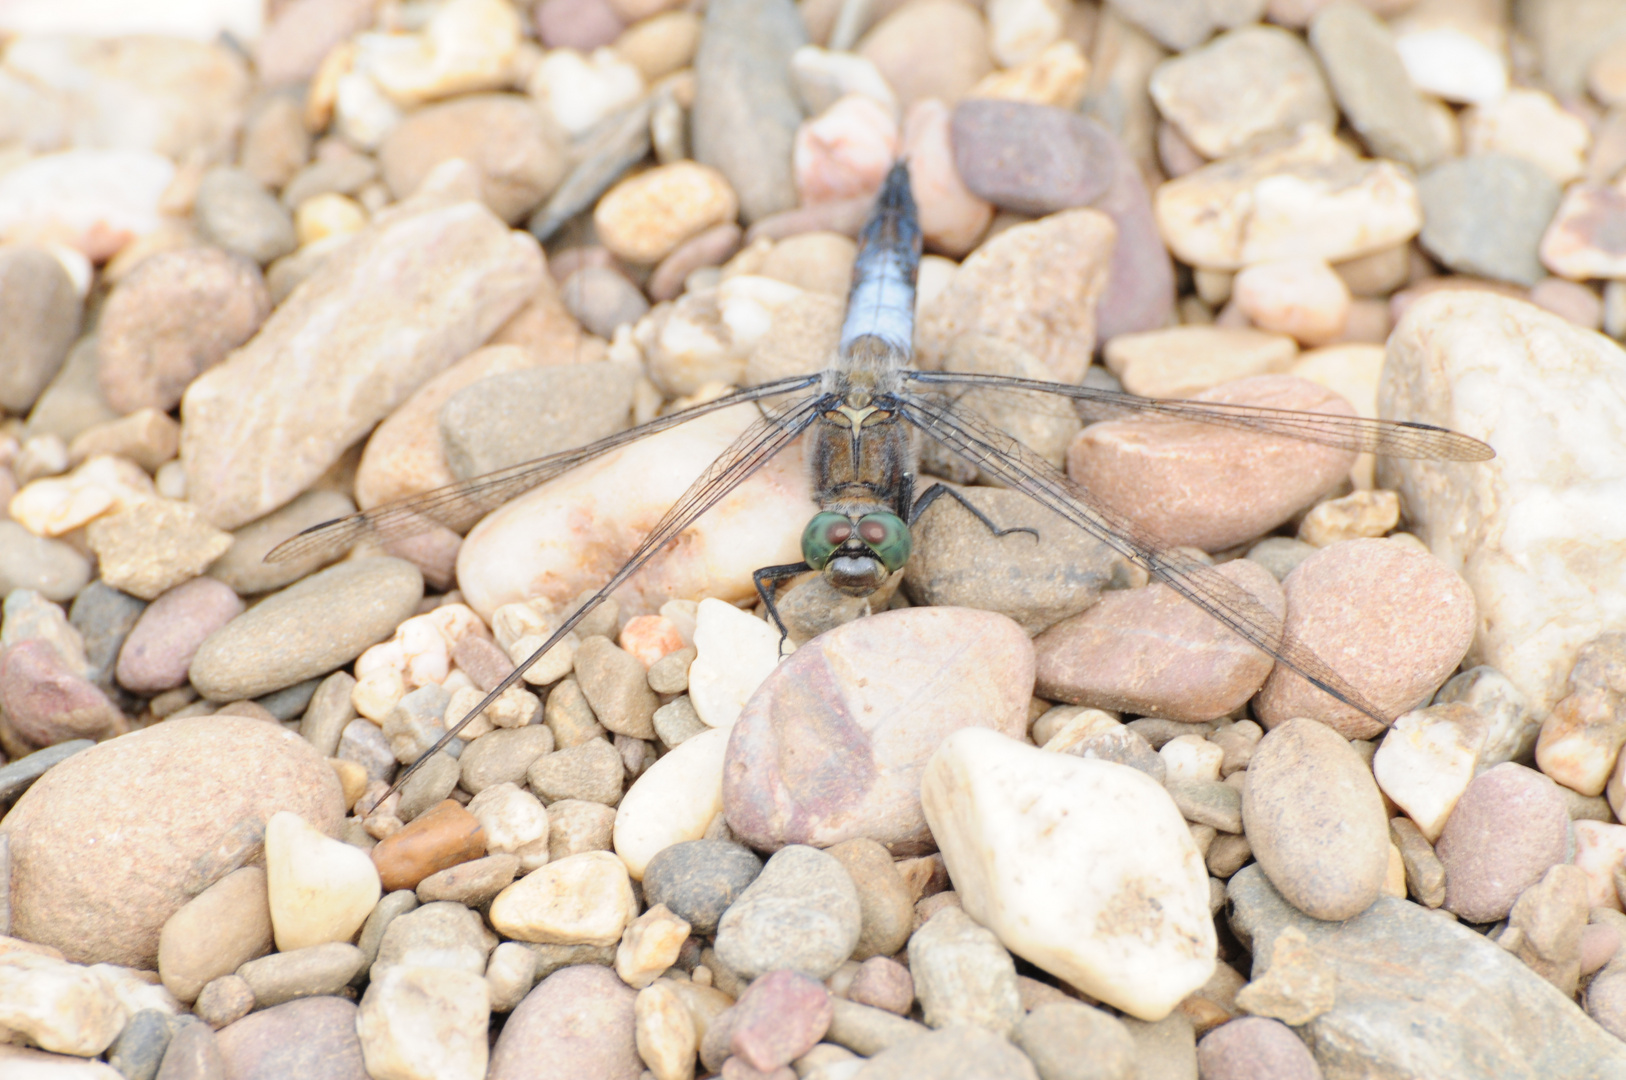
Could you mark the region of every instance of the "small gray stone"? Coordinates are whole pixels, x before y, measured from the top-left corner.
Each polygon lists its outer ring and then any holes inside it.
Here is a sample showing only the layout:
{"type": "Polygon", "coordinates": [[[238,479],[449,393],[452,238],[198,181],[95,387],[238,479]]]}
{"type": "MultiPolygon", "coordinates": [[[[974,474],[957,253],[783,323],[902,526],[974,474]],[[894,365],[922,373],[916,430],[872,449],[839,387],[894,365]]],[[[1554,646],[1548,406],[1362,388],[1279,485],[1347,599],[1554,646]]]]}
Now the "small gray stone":
{"type": "Polygon", "coordinates": [[[520,728],[492,730],[471,741],[460,756],[461,784],[464,790],[476,795],[500,783],[523,783],[532,764],[554,750],[554,733],[544,725],[532,724],[520,728]]]}
{"type": "Polygon", "coordinates": [[[1066,748],[1064,752],[1081,757],[1111,761],[1129,766],[1145,773],[1160,784],[1164,782],[1166,774],[1166,764],[1160,755],[1150,747],[1146,739],[1126,726],[1092,735],[1066,748]]]}
{"type": "Polygon", "coordinates": [[[66,542],[35,536],[14,520],[0,520],[0,596],[20,588],[35,590],[48,599],[60,603],[70,601],[90,581],[92,563],[66,542]]]}
{"type": "Polygon", "coordinates": [[[133,1014],[108,1051],[108,1063],[127,1080],[152,1080],[156,1077],[171,1039],[171,1021],[169,1015],[156,1009],[143,1009],[133,1014]]]}
{"type": "Polygon", "coordinates": [[[487,958],[499,940],[485,926],[479,914],[457,903],[443,901],[426,904],[399,914],[387,925],[370,972],[375,981],[383,969],[393,965],[437,967],[483,974],[487,958]]]}
{"type": "Polygon", "coordinates": [[[251,698],[327,673],[359,656],[366,648],[390,636],[399,624],[415,613],[423,594],[423,577],[416,567],[404,560],[387,557],[365,557],[334,565],[268,598],[209,637],[198,650],[190,669],[191,683],[210,700],[227,701],[251,698]]]}
{"type": "Polygon", "coordinates": [[[13,802],[49,769],[69,757],[95,745],[92,739],[76,739],[56,744],[34,752],[0,767],[0,805],[8,805],[13,802]]]}
{"type": "Polygon", "coordinates": [[[1131,1074],[1138,1077],[1157,1077],[1161,1080],[1199,1080],[1193,1023],[1186,1014],[1177,1009],[1161,1021],[1150,1023],[1127,1017],[1122,1020],[1135,1044],[1135,1071],[1131,1074]]]}
{"type": "Polygon", "coordinates": [[[945,907],[909,938],[908,955],[916,994],[928,1026],[939,1028],[958,1025],[973,1025],[1007,1036],[1022,1015],[1014,961],[992,932],[979,925],[959,907],[945,907]]]}
{"type": "Polygon", "coordinates": [[[606,361],[593,363],[548,365],[491,375],[459,390],[441,406],[438,423],[447,462],[457,479],[467,479],[598,440],[630,427],[633,390],[641,371],[637,364],[606,361]]]}
{"type": "Polygon", "coordinates": [[[1167,48],[1179,52],[1200,44],[1217,30],[1234,28],[1258,21],[1266,9],[1266,0],[1112,0],[1111,6],[1117,14],[1138,26],[1167,48]]]}
{"type": "Polygon", "coordinates": [[[556,802],[548,806],[549,830],[549,861],[556,862],[571,855],[592,851],[612,850],[613,829],[616,816],[615,809],[603,803],[569,799],[556,802]]]}
{"type": "Polygon", "coordinates": [[[604,636],[588,636],[583,639],[575,658],[575,678],[600,724],[610,732],[640,739],[655,738],[652,717],[660,701],[648,685],[647,671],[642,662],[604,636]]]}
{"type": "Polygon", "coordinates": [[[762,863],[750,850],[740,845],[723,841],[702,839],[677,843],[661,850],[647,863],[642,882],[647,906],[662,904],[691,925],[691,933],[698,937],[714,934],[720,918],[762,871],[762,863]]]}
{"type": "Polygon", "coordinates": [[[1425,219],[1419,241],[1429,254],[1460,273],[1531,286],[1547,274],[1537,255],[1541,238],[1558,207],[1561,196],[1559,185],[1534,163],[1505,154],[1489,153],[1445,161],[1421,176],[1417,185],[1425,219]]]}
{"type": "Polygon", "coordinates": [[[299,732],[324,758],[337,755],[340,740],[346,726],[357,717],[351,696],[357,680],[347,672],[337,670],[320,682],[306,707],[299,732]]]}
{"type": "Polygon", "coordinates": [[[460,778],[460,765],[458,759],[442,751],[429,758],[406,782],[400,790],[400,802],[396,814],[403,822],[409,822],[446,799],[457,785],[460,778]]]}
{"type": "Polygon", "coordinates": [[[196,1015],[217,1031],[248,1015],[254,1008],[253,993],[246,981],[236,974],[230,974],[213,979],[203,987],[193,1007],[196,1015]]]}
{"type": "Polygon", "coordinates": [[[697,655],[697,650],[691,646],[666,654],[649,667],[648,680],[651,688],[661,694],[686,694],[688,687],[688,671],[697,655]]]}
{"type": "Polygon", "coordinates": [[[1038,1006],[1021,1018],[1012,1034],[1012,1040],[1033,1062],[1042,1080],[1131,1080],[1134,1074],[1136,1043],[1123,1022],[1103,1011],[1077,1002],[1057,1002],[1038,1006]]]}
{"type": "Polygon", "coordinates": [[[610,737],[600,724],[574,676],[566,676],[548,693],[543,712],[543,722],[553,734],[555,747],[563,749],[610,737]]]}
{"type": "Polygon", "coordinates": [[[606,267],[589,266],[573,272],[561,286],[561,297],[566,307],[587,330],[603,338],[612,339],[618,327],[635,323],[649,311],[650,306],[640,289],[619,272],[606,267]]]}
{"type": "Polygon", "coordinates": [[[620,754],[610,742],[600,739],[538,757],[531,765],[526,775],[532,791],[546,803],[569,799],[601,803],[610,806],[618,805],[623,792],[624,765],[620,754]]]}
{"type": "Polygon", "coordinates": [[[663,745],[670,749],[693,737],[711,729],[699,717],[689,697],[685,694],[658,708],[651,719],[657,737],[663,745]]]}
{"type": "Polygon", "coordinates": [[[420,905],[414,891],[406,889],[385,893],[366,919],[356,942],[362,953],[362,966],[356,977],[352,979],[352,985],[364,981],[378,955],[383,938],[390,924],[398,917],[414,910],[420,905]]]}
{"type": "Polygon", "coordinates": [[[56,376],[40,395],[30,413],[25,431],[27,436],[56,435],[68,444],[88,428],[119,419],[120,414],[107,403],[99,383],[99,353],[97,337],[92,333],[81,337],[73,344],[56,376]]]}
{"type": "Polygon", "coordinates": [[[405,694],[387,713],[380,728],[400,764],[410,764],[427,752],[445,733],[445,713],[450,701],[450,694],[441,686],[431,683],[405,694]]]}
{"type": "Polygon", "coordinates": [[[10,244],[0,247],[0,358],[0,408],[15,414],[26,413],[60,369],[79,330],[82,301],[61,261],[42,248],[10,244]]]}
{"type": "Polygon", "coordinates": [[[262,265],[293,251],[297,245],[292,219],[288,211],[254,178],[240,169],[222,166],[211,169],[200,182],[194,205],[194,216],[200,232],[219,246],[242,255],[262,265]]]}
{"type": "Polygon", "coordinates": [[[571,945],[557,945],[524,943],[534,956],[537,964],[536,981],[540,981],[560,969],[580,965],[613,966],[617,946],[571,945]]]}
{"type": "Polygon", "coordinates": [[[1306,542],[1287,537],[1268,537],[1251,546],[1245,557],[1265,567],[1279,581],[1283,580],[1298,564],[1319,550],[1306,542]]]}
{"type": "Polygon", "coordinates": [[[348,943],[332,942],[283,952],[275,953],[244,963],[236,973],[247,982],[254,995],[257,1008],[264,1009],[298,998],[337,994],[351,981],[362,968],[365,956],[361,949],[348,943]]]}
{"type": "Polygon", "coordinates": [[[715,949],[727,966],[748,980],[776,968],[790,968],[824,980],[852,954],[861,932],[861,909],[856,889],[840,863],[823,851],[803,845],[790,845],[774,854],[756,879],[725,912],[718,924],[715,949]]]}
{"type": "Polygon", "coordinates": [[[320,569],[321,556],[285,562],[267,563],[264,558],[274,547],[307,528],[354,513],[356,506],[348,497],[338,492],[320,489],[306,492],[284,506],[233,531],[233,546],[209,567],[208,575],[223,581],[243,596],[256,595],[284,587],[320,569]]]}
{"type": "Polygon", "coordinates": [[[358,718],[345,725],[338,743],[336,756],[342,760],[351,761],[362,766],[371,780],[387,780],[394,772],[397,762],[388,740],[378,726],[369,720],[358,718]]]}
{"type": "MultiPolygon", "coordinates": [[[[934,1080],[1038,1080],[1038,1075],[1029,1059],[1002,1037],[984,1029],[972,1026],[953,1026],[897,1044],[876,1055],[854,1075],[854,1080],[914,1080],[929,1076],[934,1080]]],[[[1144,1074],[1165,1080],[1160,1074],[1144,1074]]]]}
{"type": "Polygon", "coordinates": [[[930,1029],[915,1021],[904,1018],[885,1010],[832,997],[832,1022],[824,1038],[828,1042],[842,1046],[866,1057],[878,1054],[892,1046],[911,1041],[930,1034],[930,1029]]]}
{"type": "Polygon", "coordinates": [[[75,598],[69,613],[69,621],[81,634],[89,667],[87,676],[106,692],[114,689],[113,671],[121,647],[147,605],[144,601],[123,592],[98,580],[87,585],[75,598]]]}
{"type": "Polygon", "coordinates": [[[264,709],[280,722],[297,721],[306,710],[323,680],[319,678],[313,678],[300,683],[270,693],[254,699],[254,703],[264,709]]]}
{"type": "Polygon", "coordinates": [[[1153,751],[1159,751],[1169,742],[1184,735],[1208,736],[1214,729],[1214,724],[1209,722],[1188,722],[1172,720],[1159,717],[1146,716],[1128,722],[1125,727],[1143,738],[1153,751]]]}
{"type": "Polygon", "coordinates": [[[221,1055],[213,1029],[206,1023],[191,1015],[181,1014],[172,1019],[173,1034],[168,1043],[156,1080],[227,1080],[224,1061],[221,1055]]]}
{"type": "Polygon", "coordinates": [[[352,152],[330,157],[325,156],[301,169],[281,191],[281,201],[288,210],[293,211],[303,202],[318,195],[331,193],[353,195],[380,174],[375,159],[363,154],[352,152]]]}
{"type": "Polygon", "coordinates": [[[1308,33],[1310,44],[1321,62],[1343,114],[1375,156],[1395,159],[1421,171],[1431,166],[1447,151],[1420,93],[1413,87],[1390,30],[1371,10],[1353,2],[1341,2],[1326,7],[1312,20],[1308,33]]]}
{"type": "Polygon", "coordinates": [[[1167,788],[1176,805],[1187,820],[1202,825],[1208,825],[1225,833],[1236,834],[1243,832],[1244,817],[1242,793],[1232,786],[1219,781],[1185,780],[1168,782],[1167,788]]]}
{"type": "Polygon", "coordinates": [[[510,854],[496,854],[462,863],[431,875],[419,883],[416,891],[420,902],[427,904],[439,901],[450,901],[481,910],[502,890],[513,882],[520,867],[520,857],[510,854]]]}

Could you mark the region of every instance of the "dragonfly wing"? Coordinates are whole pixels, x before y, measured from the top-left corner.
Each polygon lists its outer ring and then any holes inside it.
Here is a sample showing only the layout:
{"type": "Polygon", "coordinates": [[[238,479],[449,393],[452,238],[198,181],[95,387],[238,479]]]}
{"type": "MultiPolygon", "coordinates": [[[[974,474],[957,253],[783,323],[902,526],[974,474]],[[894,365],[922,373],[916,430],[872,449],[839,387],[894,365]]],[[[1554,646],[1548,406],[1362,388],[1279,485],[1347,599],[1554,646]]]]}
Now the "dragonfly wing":
{"type": "Polygon", "coordinates": [[[820,375],[798,375],[743,390],[661,417],[581,447],[577,447],[311,527],[273,549],[266,557],[267,563],[319,558],[333,559],[360,541],[371,539],[383,543],[407,539],[438,526],[463,534],[489,512],[535,487],[604,454],[718,410],[808,388],[820,379],[820,375]]]}
{"type": "MultiPolygon", "coordinates": [[[[425,761],[444,748],[458,732],[520,678],[527,669],[550,650],[584,618],[686,528],[798,438],[825,411],[836,403],[835,395],[817,395],[803,398],[764,414],[743,431],[670,508],[615,574],[552,633],[541,646],[526,658],[399,777],[390,790],[397,790],[425,761]]],[[[784,385],[766,384],[775,393],[784,393],[784,385]]]]}
{"type": "Polygon", "coordinates": [[[1090,421],[1132,417],[1158,417],[1173,420],[1188,420],[1212,425],[1286,437],[1330,447],[1393,457],[1461,461],[1484,461],[1495,456],[1494,450],[1483,442],[1457,432],[1425,424],[1269,408],[1230,403],[1150,398],[1085,386],[993,374],[908,371],[903,376],[910,385],[922,388],[992,388],[1033,391],[1071,398],[1090,421]]]}
{"type": "Polygon", "coordinates": [[[943,401],[907,395],[902,398],[902,415],[929,437],[948,447],[1006,486],[1022,492],[1147,569],[1150,574],[1246,640],[1333,697],[1387,725],[1390,719],[1306,646],[1286,634],[1281,620],[1248,592],[1203,562],[1163,548],[1130,520],[1076,484],[1021,443],[975,417],[943,401]]]}

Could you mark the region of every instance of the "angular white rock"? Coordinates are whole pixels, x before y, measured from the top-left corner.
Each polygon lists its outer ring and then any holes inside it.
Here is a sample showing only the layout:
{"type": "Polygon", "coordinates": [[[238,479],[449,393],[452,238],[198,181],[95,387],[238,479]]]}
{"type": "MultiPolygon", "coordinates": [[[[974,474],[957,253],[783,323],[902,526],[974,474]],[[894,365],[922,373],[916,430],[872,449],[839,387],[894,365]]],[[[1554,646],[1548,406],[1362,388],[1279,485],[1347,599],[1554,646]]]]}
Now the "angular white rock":
{"type": "MultiPolygon", "coordinates": [[[[1220,770],[1224,755],[1224,749],[1199,735],[1181,735],[1169,741],[1158,751],[1165,764],[1165,782],[1180,781],[1215,781],[1220,779],[1220,770]]],[[[1100,720],[1093,717],[1092,732],[1100,720]]]]}
{"type": "Polygon", "coordinates": [[[1410,80],[1420,90],[1452,102],[1464,104],[1484,104],[1494,102],[1507,93],[1509,78],[1504,50],[1492,46],[1475,35],[1453,27],[1420,27],[1400,31],[1395,43],[1410,80]]]}
{"type": "Polygon", "coordinates": [[[1372,765],[1377,783],[1387,796],[1402,808],[1430,842],[1437,840],[1450,813],[1477,772],[1478,756],[1485,742],[1486,725],[1466,707],[1445,705],[1421,708],[1402,715],[1391,726],[1374,755],[1372,765]]]}
{"type": "Polygon", "coordinates": [[[503,890],[493,901],[488,915],[492,925],[504,936],[514,940],[553,944],[615,945],[638,910],[625,864],[613,853],[601,850],[573,855],[541,867],[503,890]]]}
{"type": "Polygon", "coordinates": [[[291,811],[275,813],[266,825],[264,842],[269,905],[277,947],[281,952],[334,941],[349,942],[376,905],[382,893],[379,875],[368,852],[324,835],[291,811]]]}
{"type": "Polygon", "coordinates": [[[1577,650],[1596,635],[1626,624],[1626,462],[1626,352],[1610,340],[1522,302],[1486,293],[1440,292],[1415,302],[1390,338],[1379,395],[1380,415],[1446,426],[1490,443],[1498,457],[1487,462],[1455,463],[1380,458],[1377,483],[1401,494],[1407,517],[1433,553],[1462,576],[1474,592],[1481,621],[1464,665],[1487,664],[1504,674],[1526,697],[1533,712],[1544,716],[1563,695],[1577,650]]]}
{"type": "MultiPolygon", "coordinates": [[[[629,446],[541,486],[488,516],[469,534],[459,551],[457,573],[466,603],[488,619],[502,605],[539,596],[563,607],[589,587],[596,588],[626,559],[680,495],[759,414],[753,406],[745,405],[706,416],[629,446]]],[[[670,598],[716,597],[731,601],[754,596],[753,568],[799,560],[800,533],[817,508],[811,499],[807,467],[801,449],[792,446],[735,489],[615,592],[624,617],[654,613],[670,598]]]]}
{"type": "Polygon", "coordinates": [[[33,953],[16,951],[0,955],[0,1029],[15,1033],[46,1050],[89,1058],[101,1054],[125,1026],[127,1014],[97,970],[33,953]]]}
{"type": "Polygon", "coordinates": [[[1573,823],[1575,843],[1575,852],[1572,863],[1587,875],[1588,908],[1606,907],[1618,911],[1622,910],[1622,902],[1614,883],[1614,875],[1626,859],[1626,825],[1613,824],[1591,820],[1580,820],[1573,823]]]}
{"type": "Polygon", "coordinates": [[[634,102],[644,91],[643,78],[636,67],[608,48],[597,49],[589,57],[569,48],[559,48],[550,51],[537,67],[528,84],[528,90],[559,125],[573,138],[584,133],[612,113],[634,102]]]}
{"type": "Polygon", "coordinates": [[[527,873],[546,864],[549,857],[549,820],[546,809],[535,795],[511,782],[506,782],[484,789],[469,802],[467,808],[480,823],[485,834],[487,853],[510,853],[520,857],[520,870],[527,873]]]}
{"type": "Polygon", "coordinates": [[[1159,1021],[1214,973],[1217,943],[1209,905],[1209,875],[1182,816],[1165,790],[1143,772],[1112,762],[1047,753],[985,729],[967,727],[946,738],[928,764],[921,789],[925,813],[966,912],[995,933],[1007,948],[1091,995],[1141,1019],[1159,1021]]]}
{"type": "Polygon", "coordinates": [[[723,810],[722,791],[723,766],[729,735],[727,730],[709,730],[688,739],[662,757],[633,782],[617,808],[613,836],[614,848],[633,878],[640,881],[649,861],[660,851],[674,844],[703,838],[711,822],[723,810]]]}
{"type": "Polygon", "coordinates": [[[490,1006],[485,976],[441,968],[390,966],[372,980],[356,1014],[356,1028],[368,1074],[376,1080],[484,1080],[488,1063],[490,1006]]]}
{"type": "MultiPolygon", "coordinates": [[[[710,727],[727,730],[733,726],[745,704],[780,661],[780,636],[769,623],[720,600],[708,598],[699,603],[694,639],[697,654],[689,669],[688,693],[698,715],[710,727]]],[[[792,647],[786,642],[786,653],[792,647]]]]}
{"type": "Polygon", "coordinates": [[[160,154],[143,151],[76,149],[32,158],[0,175],[0,241],[66,245],[101,263],[132,241],[157,229],[165,222],[158,203],[175,176],[175,165],[160,154]]]}
{"type": "Polygon", "coordinates": [[[676,962],[682,946],[689,936],[691,928],[689,923],[674,914],[663,904],[657,904],[629,924],[617,949],[614,966],[619,977],[630,986],[640,990],[649,986],[676,962]]]}

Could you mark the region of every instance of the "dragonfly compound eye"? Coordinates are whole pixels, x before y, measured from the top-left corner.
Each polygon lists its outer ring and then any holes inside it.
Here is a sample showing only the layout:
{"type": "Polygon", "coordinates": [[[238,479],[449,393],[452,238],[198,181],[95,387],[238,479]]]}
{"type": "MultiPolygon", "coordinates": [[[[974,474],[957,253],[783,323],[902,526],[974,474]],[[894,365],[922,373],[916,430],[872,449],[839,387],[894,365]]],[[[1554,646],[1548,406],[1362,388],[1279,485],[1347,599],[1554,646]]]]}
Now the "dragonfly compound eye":
{"type": "Polygon", "coordinates": [[[912,549],[912,539],[907,525],[896,515],[884,511],[867,515],[860,519],[858,526],[859,537],[877,556],[889,572],[895,572],[905,566],[912,549]]]}
{"type": "Polygon", "coordinates": [[[835,553],[853,534],[853,523],[843,514],[825,511],[815,515],[806,526],[802,538],[802,551],[805,560],[812,569],[823,570],[835,553]]]}

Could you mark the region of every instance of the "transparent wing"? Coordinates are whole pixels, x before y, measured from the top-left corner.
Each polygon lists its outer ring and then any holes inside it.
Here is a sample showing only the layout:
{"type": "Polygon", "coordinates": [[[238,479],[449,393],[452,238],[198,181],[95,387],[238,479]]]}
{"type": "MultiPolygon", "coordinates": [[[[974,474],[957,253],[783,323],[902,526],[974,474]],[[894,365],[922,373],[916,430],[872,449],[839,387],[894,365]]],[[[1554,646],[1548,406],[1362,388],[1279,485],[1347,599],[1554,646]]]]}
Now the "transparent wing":
{"type": "MultiPolygon", "coordinates": [[[[527,669],[552,648],[584,618],[686,528],[800,436],[826,410],[838,401],[834,394],[803,398],[757,418],[704,472],[670,508],[616,573],[538,647],[397,779],[389,792],[394,792],[428,759],[445,747],[458,732],[520,678],[527,669]]],[[[784,392],[782,384],[775,392],[784,392]]]]}
{"type": "Polygon", "coordinates": [[[1309,648],[1285,635],[1281,620],[1245,590],[1208,565],[1174,551],[1165,550],[1134,523],[1073,482],[1018,441],[946,402],[906,395],[901,398],[901,414],[925,433],[1012,489],[1019,490],[1147,569],[1149,573],[1256,647],[1270,655],[1340,701],[1387,725],[1392,720],[1338,675],[1309,648]]]}
{"type": "Polygon", "coordinates": [[[656,419],[589,444],[516,465],[308,528],[272,550],[266,557],[266,562],[282,562],[315,557],[334,558],[366,538],[383,543],[402,540],[441,525],[461,535],[492,510],[533,488],[606,453],[707,414],[740,404],[806,388],[817,382],[820,375],[799,375],[743,390],[656,419]]]}
{"type": "Polygon", "coordinates": [[[1084,386],[990,374],[905,371],[905,382],[920,387],[991,388],[1034,391],[1067,397],[1092,421],[1122,417],[1153,416],[1185,420],[1291,438],[1332,447],[1393,457],[1482,462],[1495,456],[1494,450],[1483,442],[1451,430],[1414,422],[1382,420],[1223,403],[1156,399],[1084,386]]]}

